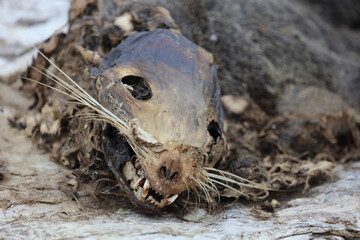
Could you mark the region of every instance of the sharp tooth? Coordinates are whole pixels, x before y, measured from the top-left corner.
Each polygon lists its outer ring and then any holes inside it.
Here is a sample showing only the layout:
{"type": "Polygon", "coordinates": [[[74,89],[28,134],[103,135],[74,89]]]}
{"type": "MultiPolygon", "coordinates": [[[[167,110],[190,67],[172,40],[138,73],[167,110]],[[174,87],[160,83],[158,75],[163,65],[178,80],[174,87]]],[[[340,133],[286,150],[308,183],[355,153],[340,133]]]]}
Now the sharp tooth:
{"type": "Polygon", "coordinates": [[[150,189],[150,183],[148,179],[146,179],[146,180],[143,187],[144,189],[142,195],[143,198],[147,198],[145,197],[147,196],[150,189]]]}
{"type": "Polygon", "coordinates": [[[145,200],[149,201],[155,205],[156,205],[160,204],[152,197],[154,196],[149,195],[151,196],[147,196],[149,197],[145,200]]]}
{"type": "Polygon", "coordinates": [[[171,204],[177,199],[178,195],[179,194],[177,194],[173,195],[173,196],[166,199],[163,199],[160,204],[159,207],[164,207],[171,204]]]}
{"type": "Polygon", "coordinates": [[[138,190],[134,192],[134,194],[137,198],[139,201],[144,201],[145,200],[142,196],[142,188],[140,187],[138,187],[138,190]]]}
{"type": "Polygon", "coordinates": [[[140,177],[134,184],[133,183],[131,187],[134,189],[135,189],[143,183],[145,179],[144,177],[140,177]]]}

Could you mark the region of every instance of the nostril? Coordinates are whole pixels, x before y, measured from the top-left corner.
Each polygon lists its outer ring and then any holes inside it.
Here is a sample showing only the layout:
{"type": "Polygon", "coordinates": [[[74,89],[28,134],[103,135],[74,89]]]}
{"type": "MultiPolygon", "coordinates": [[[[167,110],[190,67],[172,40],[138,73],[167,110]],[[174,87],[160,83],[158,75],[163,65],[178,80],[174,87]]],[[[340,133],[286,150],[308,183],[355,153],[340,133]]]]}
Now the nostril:
{"type": "Polygon", "coordinates": [[[172,180],[173,181],[177,179],[178,178],[178,174],[176,171],[174,174],[173,172],[170,176],[168,180],[172,180]]]}
{"type": "Polygon", "coordinates": [[[166,179],[166,167],[164,166],[162,166],[159,171],[159,176],[162,180],[166,179]]]}
{"type": "Polygon", "coordinates": [[[164,166],[162,166],[159,170],[158,174],[159,174],[160,179],[165,180],[170,180],[172,181],[177,180],[178,176],[179,176],[178,172],[173,172],[169,169],[168,169],[164,166]]]}

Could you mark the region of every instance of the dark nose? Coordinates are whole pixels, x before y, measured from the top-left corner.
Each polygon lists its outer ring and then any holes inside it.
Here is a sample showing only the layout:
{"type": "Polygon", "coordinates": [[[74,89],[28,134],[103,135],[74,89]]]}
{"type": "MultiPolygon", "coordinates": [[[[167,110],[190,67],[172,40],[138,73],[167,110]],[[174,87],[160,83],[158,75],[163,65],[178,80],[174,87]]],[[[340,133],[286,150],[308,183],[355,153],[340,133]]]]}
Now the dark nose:
{"type": "Polygon", "coordinates": [[[159,178],[164,181],[177,181],[179,176],[180,166],[179,161],[174,159],[166,159],[163,163],[161,167],[159,168],[158,173],[159,178]]]}

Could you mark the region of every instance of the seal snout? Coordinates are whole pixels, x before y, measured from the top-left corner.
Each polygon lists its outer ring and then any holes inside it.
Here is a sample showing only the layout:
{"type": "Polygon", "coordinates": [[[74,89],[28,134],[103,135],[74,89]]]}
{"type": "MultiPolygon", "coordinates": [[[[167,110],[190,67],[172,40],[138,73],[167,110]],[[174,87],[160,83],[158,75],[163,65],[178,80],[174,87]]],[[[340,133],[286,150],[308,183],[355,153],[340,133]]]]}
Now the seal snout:
{"type": "Polygon", "coordinates": [[[174,148],[166,150],[158,155],[157,161],[149,162],[144,162],[144,164],[146,175],[150,182],[152,189],[156,192],[165,196],[175,194],[179,194],[186,190],[193,185],[191,176],[195,175],[193,174],[194,168],[192,167],[197,165],[193,161],[193,159],[185,152],[178,148],[174,148]]]}
{"type": "Polygon", "coordinates": [[[179,158],[172,158],[166,157],[168,158],[165,158],[162,165],[158,170],[158,178],[159,176],[160,180],[165,181],[177,182],[179,178],[179,174],[181,169],[180,165],[180,161],[179,158]]]}

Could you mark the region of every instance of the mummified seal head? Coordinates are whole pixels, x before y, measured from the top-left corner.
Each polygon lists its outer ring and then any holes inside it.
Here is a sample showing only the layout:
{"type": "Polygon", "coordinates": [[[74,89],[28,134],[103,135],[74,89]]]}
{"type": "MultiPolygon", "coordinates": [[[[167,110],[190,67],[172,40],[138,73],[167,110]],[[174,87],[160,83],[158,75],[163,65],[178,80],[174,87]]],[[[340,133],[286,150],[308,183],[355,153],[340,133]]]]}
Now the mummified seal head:
{"type": "Polygon", "coordinates": [[[125,119],[131,128],[131,133],[134,140],[130,147],[126,147],[129,138],[112,126],[104,124],[103,139],[103,150],[112,170],[118,177],[123,189],[132,192],[133,199],[137,203],[159,207],[163,207],[175,200],[177,195],[191,188],[197,187],[199,182],[203,182],[205,167],[212,167],[219,159],[223,157],[226,150],[226,145],[222,125],[222,110],[220,102],[220,89],[217,77],[217,67],[211,54],[202,48],[194,44],[176,31],[160,29],[147,32],[141,32],[132,34],[103,58],[99,67],[92,70],[92,75],[96,80],[96,86],[100,103],[121,119],[125,119]],[[150,155],[139,156],[134,146],[139,149],[145,148],[150,155]]]}

